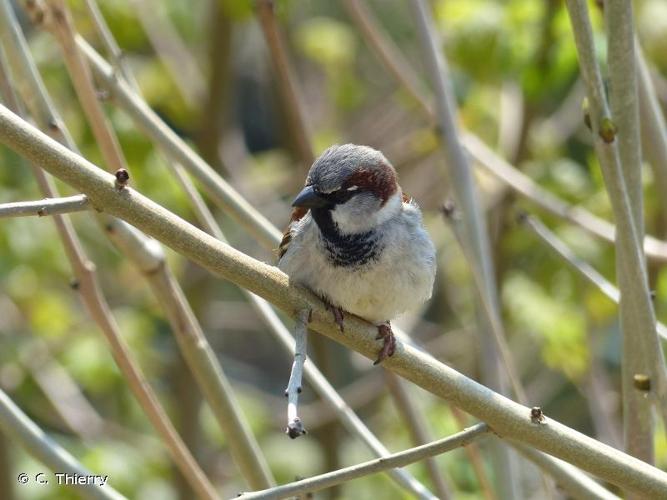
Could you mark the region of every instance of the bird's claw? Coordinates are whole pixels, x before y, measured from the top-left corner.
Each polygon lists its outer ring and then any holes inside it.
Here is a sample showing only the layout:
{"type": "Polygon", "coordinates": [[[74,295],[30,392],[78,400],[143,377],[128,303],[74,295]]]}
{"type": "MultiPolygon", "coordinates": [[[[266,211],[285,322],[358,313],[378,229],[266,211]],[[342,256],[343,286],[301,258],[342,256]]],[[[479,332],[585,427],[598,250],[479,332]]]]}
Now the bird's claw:
{"type": "Polygon", "coordinates": [[[392,357],[395,352],[396,344],[396,340],[390,324],[386,323],[387,324],[377,325],[378,333],[376,337],[376,340],[384,339],[383,347],[381,349],[376,360],[373,364],[376,365],[380,363],[388,357],[392,357]]]}
{"type": "Polygon", "coordinates": [[[331,304],[325,300],[325,303],[327,307],[332,313],[335,322],[338,326],[341,332],[344,332],[344,313],[342,309],[331,304]]]}

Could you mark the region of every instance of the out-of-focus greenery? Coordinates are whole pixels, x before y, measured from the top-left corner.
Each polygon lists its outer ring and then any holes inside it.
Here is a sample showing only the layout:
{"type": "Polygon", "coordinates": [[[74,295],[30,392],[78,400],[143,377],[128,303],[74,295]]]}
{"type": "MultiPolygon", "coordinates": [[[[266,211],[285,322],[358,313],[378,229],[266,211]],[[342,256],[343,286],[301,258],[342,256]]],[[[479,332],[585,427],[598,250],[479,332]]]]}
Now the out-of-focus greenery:
{"type": "MultiPolygon", "coordinates": [[[[50,218],[0,220],[0,385],[35,421],[92,470],[109,475],[111,484],[130,498],[189,498],[189,494],[115,365],[105,341],[69,285],[71,271],[50,218]],[[38,377],[49,363],[60,364],[104,423],[94,434],[68,427],[50,401],[65,398],[56,385],[47,396],[38,377]],[[41,358],[29,355],[38,347],[44,353],[41,358]]],[[[460,123],[497,150],[508,132],[517,146],[501,153],[544,188],[609,220],[612,213],[579,106],[583,95],[569,21],[562,2],[523,0],[437,0],[432,3],[460,105],[460,123]]],[[[439,249],[439,272],[434,297],[414,331],[415,338],[432,346],[435,355],[470,376],[480,377],[472,282],[465,259],[437,208],[449,194],[441,157],[434,153],[435,139],[418,107],[384,70],[338,1],[276,1],[276,8],[292,60],[306,120],[316,153],[335,142],[365,143],[381,149],[398,168],[403,188],[421,203],[427,225],[439,249]]],[[[200,74],[171,74],[146,34],[131,0],[104,0],[100,6],[150,106],[193,145],[207,151],[205,128],[215,126],[220,154],[206,159],[280,228],[289,220],[289,203],[306,174],[289,139],[267,50],[249,0],[150,1],[155,17],[172,23],[200,74]],[[199,78],[206,93],[189,106],[173,77],[187,83],[199,78]],[[220,88],[227,89],[218,108],[210,108],[208,98],[220,88]],[[210,45],[220,30],[228,51],[210,45]],[[218,81],[209,79],[215,66],[223,75],[218,81]]],[[[488,208],[506,331],[531,402],[559,421],[604,440],[587,400],[599,399],[617,429],[620,422],[619,373],[619,330],[616,306],[555,257],[514,218],[520,209],[535,213],[581,256],[614,281],[614,247],[544,213],[487,176],[479,179],[488,208]]],[[[311,435],[291,442],[283,434],[285,403],[281,396],[291,364],[237,290],[171,253],[168,257],[227,373],[232,379],[245,412],[279,483],[371,458],[368,449],[344,431],[338,431],[338,463],[323,448],[317,418],[327,416],[308,386],[303,392],[311,435]]],[[[163,314],[135,270],[112,247],[89,215],[75,214],[74,223],[96,267],[124,337],[207,474],[227,498],[247,488],[230,458],[225,440],[186,372],[163,314]]],[[[107,102],[107,110],[131,167],[131,184],[174,212],[194,221],[189,201],[163,166],[164,159],[124,113],[107,102]]],[[[24,29],[49,90],[83,154],[96,163],[103,161],[79,107],[54,39],[25,23],[24,29]]],[[[667,100],[667,4],[662,0],[636,0],[637,33],[655,73],[663,106],[667,100]]],[[[410,436],[385,390],[355,395],[356,409],[390,450],[412,446],[410,436]]],[[[421,76],[422,64],[410,11],[401,0],[375,0],[367,3],[421,76]]],[[[5,148],[0,151],[0,203],[41,197],[27,165],[5,148]]],[[[328,360],[331,382],[345,394],[350,384],[371,384],[381,374],[366,361],[332,347],[328,360]]],[[[459,450],[437,458],[457,498],[480,498],[479,485],[464,451],[459,450]]],[[[340,498],[406,498],[385,476],[377,475],[349,483],[336,492],[340,498]]],[[[431,425],[434,438],[460,429],[446,405],[417,389],[413,398],[431,425]]],[[[667,223],[660,214],[665,194],[656,192],[649,166],[644,169],[646,229],[651,235],[666,236],[667,223]]],[[[235,247],[272,263],[276,256],[263,251],[224,214],[215,214],[235,247]]],[[[57,487],[9,486],[6,493],[25,500],[77,498],[72,491],[57,487]]],[[[658,316],[667,320],[667,271],[653,264],[649,268],[658,316]]],[[[6,476],[43,471],[44,467],[10,442],[11,469],[6,476]]],[[[103,50],[81,0],[69,2],[82,35],[103,50]]],[[[591,3],[601,63],[605,52],[601,15],[591,3]]],[[[662,427],[656,440],[657,465],[667,467],[667,447],[662,427]]],[[[429,485],[423,464],[408,469],[429,485]]],[[[487,474],[494,476],[483,452],[487,474]]],[[[72,191],[59,183],[63,195],[72,191]]]]}

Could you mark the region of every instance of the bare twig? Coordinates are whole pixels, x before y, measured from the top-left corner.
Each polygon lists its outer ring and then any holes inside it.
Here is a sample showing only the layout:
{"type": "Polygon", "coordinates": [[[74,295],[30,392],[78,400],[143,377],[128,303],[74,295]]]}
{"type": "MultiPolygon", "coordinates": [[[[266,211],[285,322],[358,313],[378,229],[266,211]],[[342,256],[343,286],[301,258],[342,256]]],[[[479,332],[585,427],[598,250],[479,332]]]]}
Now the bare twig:
{"type": "Polygon", "coordinates": [[[364,4],[364,0],[343,0],[343,5],[381,61],[394,78],[416,102],[425,115],[434,121],[432,105],[424,96],[423,88],[411,66],[397,47],[387,37],[383,36],[382,32],[376,21],[364,4]]]}
{"type": "MultiPolygon", "coordinates": [[[[582,207],[571,205],[540,186],[529,177],[498,156],[475,135],[468,133],[463,133],[462,140],[467,150],[476,161],[477,165],[503,182],[507,183],[511,188],[537,205],[551,213],[580,227],[592,234],[608,242],[614,242],[616,229],[614,225],[596,216],[582,207]]],[[[647,256],[658,262],[667,262],[667,243],[647,235],[644,240],[644,246],[647,256]]]]}
{"type": "Polygon", "coordinates": [[[34,201],[16,202],[0,204],[0,218],[31,216],[36,216],[40,217],[45,216],[83,211],[90,209],[90,205],[85,195],[73,195],[75,196],[56,198],[47,198],[42,200],[34,201]]]}
{"type": "Polygon", "coordinates": [[[295,337],[294,360],[291,371],[287,388],[285,394],[288,400],[287,420],[288,420],[286,431],[290,438],[294,439],[306,433],[306,431],[301,420],[298,416],[298,401],[299,395],[302,391],[302,382],[304,365],[307,358],[307,332],[308,318],[310,314],[309,310],[305,309],[298,313],[295,324],[295,337]]]}
{"type": "Polygon", "coordinates": [[[135,89],[138,89],[138,85],[132,73],[129,68],[123,53],[112,34],[111,31],[104,18],[96,0],[85,0],[85,5],[98,32],[101,40],[114,66],[131,86],[135,89]]]}
{"type": "MultiPolygon", "coordinates": [[[[58,444],[47,436],[8,396],[5,392],[0,389],[0,429],[7,436],[17,441],[32,455],[55,472],[67,473],[84,477],[91,477],[91,472],[85,469],[77,460],[58,444]]],[[[119,500],[126,498],[106,483],[103,487],[96,484],[80,484],[76,483],[77,490],[84,498],[99,500],[119,500]]],[[[28,482],[32,479],[24,473],[19,476],[19,482],[23,482],[22,478],[24,475],[28,482]]]]}
{"type": "Polygon", "coordinates": [[[84,442],[97,438],[108,430],[108,426],[86,398],[81,389],[67,371],[50,353],[48,345],[35,336],[26,342],[21,351],[19,358],[22,365],[24,365],[56,411],[70,430],[83,438],[84,442]]]}
{"type": "MultiPolygon", "coordinates": [[[[464,448],[466,454],[479,483],[479,487],[483,495],[486,500],[494,500],[498,497],[494,492],[491,482],[485,469],[484,463],[479,448],[476,444],[472,443],[471,445],[464,448]]],[[[452,415],[461,428],[465,428],[469,419],[467,414],[456,407],[449,407],[452,415]]]]}
{"type": "MultiPolygon", "coordinates": [[[[424,413],[415,406],[415,402],[406,388],[403,381],[396,375],[388,371],[384,371],[385,379],[395,404],[401,415],[411,435],[414,445],[423,445],[432,441],[424,413]]],[[[433,457],[429,457],[424,460],[426,469],[433,484],[434,489],[439,499],[445,499],[452,498],[452,492],[444,477],[443,473],[433,457]]]]}
{"type": "MultiPolygon", "coordinates": [[[[658,192],[667,194],[667,127],[650,74],[649,69],[638,40],[636,38],[635,42],[637,58],[639,107],[641,122],[641,128],[642,150],[652,168],[658,192]]],[[[659,196],[659,200],[665,222],[667,220],[667,197],[659,196]]]]}
{"type": "Polygon", "coordinates": [[[90,64],[94,73],[107,87],[111,95],[145,133],[163,149],[168,156],[180,164],[199,181],[209,196],[240,224],[262,243],[265,248],[275,249],[280,241],[282,233],[276,228],[186,144],[176,133],[172,131],[144,101],[121,79],[116,76],[112,67],[97,54],[81,37],[77,37],[77,43],[90,64]]]}
{"type": "MultiPolygon", "coordinates": [[[[620,291],[600,273],[589,264],[574,254],[572,250],[541,222],[533,216],[526,215],[521,217],[521,221],[529,228],[551,249],[569,265],[585,278],[599,289],[604,295],[617,304],[620,302],[620,291]]],[[[657,322],[657,331],[663,340],[667,340],[667,326],[660,322],[657,322]]]]}
{"type": "Polygon", "coordinates": [[[518,401],[523,404],[527,404],[527,398],[514,364],[509,348],[504,339],[504,334],[503,329],[496,314],[493,310],[493,306],[490,302],[487,294],[482,292],[484,285],[482,276],[478,268],[472,260],[472,256],[466,250],[465,233],[461,223],[460,211],[450,202],[446,202],[443,208],[442,212],[463,252],[473,275],[476,287],[479,292],[479,299],[483,310],[489,319],[489,327],[494,338],[513,391],[518,401]]]}
{"type": "Polygon", "coordinates": [[[517,444],[515,441],[514,446],[519,452],[531,461],[539,466],[544,470],[550,473],[560,488],[566,491],[569,496],[581,500],[620,500],[619,497],[609,491],[589,477],[584,474],[577,474],[578,471],[570,464],[556,458],[552,457],[523,444],[517,444]]]}
{"type": "Polygon", "coordinates": [[[300,101],[295,82],[287,55],[284,42],[277,23],[275,17],[273,0],[258,0],[256,5],[258,18],[262,28],[267,45],[271,53],[271,60],[277,76],[277,81],[282,103],[282,109],[287,115],[287,123],[290,130],[290,136],[296,143],[297,151],[299,159],[305,167],[309,167],[314,159],[310,138],[303,114],[303,107],[300,101]]]}
{"type": "Polygon", "coordinates": [[[272,499],[279,499],[320,490],[358,478],[392,468],[405,466],[428,457],[432,457],[463,446],[487,434],[490,429],[486,424],[478,424],[469,428],[443,439],[381,458],[359,464],[273,488],[268,490],[242,494],[238,498],[247,500],[272,499]]]}
{"type": "Polygon", "coordinates": [[[73,28],[69,13],[63,0],[46,0],[47,8],[35,3],[27,6],[28,12],[34,19],[55,36],[61,46],[65,61],[78,97],[81,103],[88,122],[91,128],[103,155],[107,168],[112,171],[127,167],[126,162],[116,136],[111,131],[111,127],[99,103],[97,91],[92,84],[92,78],[88,67],[80,56],[72,35],[73,28]]]}
{"type": "Polygon", "coordinates": [[[187,47],[165,13],[166,4],[152,0],[133,0],[132,4],[136,10],[140,21],[159,58],[163,62],[176,86],[191,109],[196,109],[205,94],[204,84],[205,80],[194,56],[187,47]]]}
{"type": "MultiPolygon", "coordinates": [[[[325,335],[359,352],[371,360],[375,358],[377,329],[372,325],[353,316],[347,318],[345,335],[341,334],[322,301],[304,288],[289,285],[288,277],[276,268],[258,261],[218,241],[130,188],[119,191],[114,187],[114,178],[51,139],[0,105],[0,141],[28,159],[43,164],[45,169],[88,196],[94,204],[138,227],[205,268],[267,299],[293,316],[305,308],[312,308],[311,330],[325,335]]],[[[397,342],[396,354],[386,361],[386,367],[486,422],[501,436],[525,443],[569,462],[609,482],[654,498],[664,497],[667,490],[667,474],[643,462],[577,432],[549,418],[539,425],[530,421],[531,410],[510,400],[475,382],[420,351],[402,342],[397,342]]]]}

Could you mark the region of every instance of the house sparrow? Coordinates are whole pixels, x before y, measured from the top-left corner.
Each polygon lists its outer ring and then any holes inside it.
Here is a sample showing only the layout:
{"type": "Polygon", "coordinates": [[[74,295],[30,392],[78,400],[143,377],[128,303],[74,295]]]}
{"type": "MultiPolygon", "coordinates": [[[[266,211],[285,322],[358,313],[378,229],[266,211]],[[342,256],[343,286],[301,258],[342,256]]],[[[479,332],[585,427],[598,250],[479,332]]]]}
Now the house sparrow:
{"type": "Polygon", "coordinates": [[[395,340],[389,321],[399,314],[424,302],[431,297],[435,274],[435,248],[423,226],[421,212],[417,204],[402,193],[395,170],[382,153],[367,146],[347,144],[330,146],[314,163],[308,174],[305,186],[292,204],[295,208],[279,249],[279,268],[289,275],[291,280],[309,288],[330,305],[339,326],[343,332],[343,311],[350,312],[378,326],[378,340],[384,340],[375,365],[395,353],[395,340]]]}

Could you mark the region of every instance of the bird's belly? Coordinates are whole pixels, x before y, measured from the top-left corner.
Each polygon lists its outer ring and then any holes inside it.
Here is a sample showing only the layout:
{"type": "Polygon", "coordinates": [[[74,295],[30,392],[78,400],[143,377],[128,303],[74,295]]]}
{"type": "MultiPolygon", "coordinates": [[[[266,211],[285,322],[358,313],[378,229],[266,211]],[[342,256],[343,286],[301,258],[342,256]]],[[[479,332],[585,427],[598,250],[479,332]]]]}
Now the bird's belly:
{"type": "Polygon", "coordinates": [[[370,265],[361,269],[351,270],[338,267],[328,272],[322,272],[310,277],[309,287],[324,297],[332,304],[376,324],[392,319],[402,312],[415,308],[430,297],[433,280],[428,278],[428,270],[424,269],[416,274],[412,266],[402,266],[370,265]]]}

